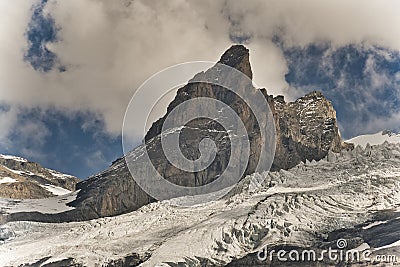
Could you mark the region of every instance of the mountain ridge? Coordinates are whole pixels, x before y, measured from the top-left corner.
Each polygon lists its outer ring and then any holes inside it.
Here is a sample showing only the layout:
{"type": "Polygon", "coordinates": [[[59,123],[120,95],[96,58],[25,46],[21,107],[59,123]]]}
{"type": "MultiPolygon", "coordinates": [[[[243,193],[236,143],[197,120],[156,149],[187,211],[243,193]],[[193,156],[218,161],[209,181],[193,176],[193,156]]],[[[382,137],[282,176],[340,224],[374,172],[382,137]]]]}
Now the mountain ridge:
{"type": "Polygon", "coordinates": [[[20,157],[0,154],[0,197],[4,198],[21,199],[32,199],[45,198],[69,193],[75,190],[75,185],[81,180],[76,177],[58,172],[44,167],[39,164],[20,157]]]}
{"type": "MultiPolygon", "coordinates": [[[[255,88],[250,80],[229,80],[230,76],[222,77],[217,65],[195,75],[195,79],[202,76],[202,80],[227,79],[226,84],[235,84],[241,90],[248,90],[252,93],[261,90],[272,112],[273,120],[276,130],[276,147],[272,170],[288,169],[301,162],[323,159],[329,151],[338,152],[344,149],[352,149],[353,145],[344,143],[339,134],[336,118],[336,113],[331,102],[318,92],[313,92],[293,102],[286,102],[282,96],[276,96],[268,95],[266,89],[259,89],[255,88]]],[[[180,141],[183,148],[182,153],[195,160],[199,153],[197,145],[203,138],[210,138],[216,142],[218,149],[217,155],[214,161],[206,170],[194,173],[189,173],[178,169],[170,164],[162,152],[160,137],[162,133],[163,122],[173,108],[189,99],[200,97],[205,97],[217,99],[229,105],[238,115],[243,122],[249,134],[250,146],[250,157],[244,175],[248,175],[254,173],[263,146],[258,123],[250,107],[243,102],[237,95],[221,87],[207,83],[200,82],[187,84],[178,90],[175,98],[168,106],[167,113],[153,124],[147,133],[145,139],[149,155],[157,171],[166,179],[175,184],[189,186],[197,186],[206,184],[215,180],[224,169],[230,156],[240,158],[241,154],[231,155],[227,133],[221,133],[220,125],[200,120],[194,122],[183,129],[180,141]]],[[[140,187],[131,176],[124,158],[115,161],[111,167],[87,180],[79,182],[76,187],[80,190],[76,199],[69,204],[76,209],[62,214],[41,216],[37,214],[31,216],[26,214],[14,215],[14,219],[26,217],[46,221],[66,221],[85,220],[108,216],[114,216],[135,210],[155,200],[140,187]]],[[[252,74],[249,58],[249,50],[241,45],[232,45],[221,57],[219,63],[225,63],[251,78],[252,74]]],[[[140,152],[143,147],[139,147],[130,153],[140,152]]],[[[196,107],[186,112],[196,112],[196,107]]]]}

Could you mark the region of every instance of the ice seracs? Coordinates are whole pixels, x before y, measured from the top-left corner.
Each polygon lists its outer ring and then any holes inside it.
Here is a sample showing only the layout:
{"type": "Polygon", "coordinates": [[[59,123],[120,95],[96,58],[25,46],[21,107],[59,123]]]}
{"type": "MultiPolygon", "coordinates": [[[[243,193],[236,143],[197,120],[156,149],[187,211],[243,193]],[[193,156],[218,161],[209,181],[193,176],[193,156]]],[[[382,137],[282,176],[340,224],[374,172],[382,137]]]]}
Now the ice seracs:
{"type": "MultiPolygon", "coordinates": [[[[219,200],[193,207],[180,207],[175,205],[173,200],[151,203],[131,213],[87,221],[67,223],[9,222],[4,226],[16,233],[16,237],[0,246],[0,266],[17,266],[38,261],[45,258],[50,257],[49,261],[71,258],[84,266],[111,266],[110,262],[126,258],[133,254],[142,259],[140,266],[203,266],[200,261],[206,259],[210,266],[223,266],[257,251],[261,248],[284,244],[308,247],[326,239],[329,233],[342,229],[358,229],[355,233],[369,231],[377,236],[383,234],[375,229],[389,225],[387,214],[400,206],[400,158],[397,156],[400,150],[400,144],[385,144],[366,149],[360,148],[331,155],[318,162],[300,164],[286,171],[257,173],[246,177],[236,186],[232,193],[219,200]],[[374,220],[376,212],[385,212],[385,219],[374,220]]],[[[396,249],[400,244],[395,239],[390,244],[361,239],[350,248],[362,250],[369,247],[373,250],[390,247],[396,249]]],[[[28,205],[32,200],[27,200],[13,208],[10,203],[10,211],[31,209],[50,204],[42,202],[28,205]]],[[[391,236],[400,235],[395,225],[387,230],[391,236]]],[[[60,209],[66,196],[59,196],[60,209]]],[[[47,207],[47,212],[54,212],[53,207],[47,207]]],[[[243,264],[235,266],[254,266],[243,264]]]]}

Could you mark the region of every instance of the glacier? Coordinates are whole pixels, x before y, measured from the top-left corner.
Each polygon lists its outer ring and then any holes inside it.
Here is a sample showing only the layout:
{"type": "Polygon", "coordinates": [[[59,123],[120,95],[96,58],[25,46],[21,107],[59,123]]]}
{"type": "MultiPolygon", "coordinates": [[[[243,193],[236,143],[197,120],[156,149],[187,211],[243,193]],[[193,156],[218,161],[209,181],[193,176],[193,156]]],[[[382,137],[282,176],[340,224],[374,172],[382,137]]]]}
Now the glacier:
{"type": "Polygon", "coordinates": [[[210,266],[225,266],[255,253],[266,246],[271,247],[282,245],[306,248],[333,241],[332,236],[340,234],[354,240],[350,243],[355,247],[369,247],[379,251],[389,249],[399,252],[400,242],[400,233],[393,230],[393,223],[400,219],[400,144],[386,142],[380,145],[362,147],[358,145],[354,150],[337,153],[330,152],[323,160],[302,163],[290,169],[273,172],[256,173],[245,177],[222,199],[191,207],[178,206],[173,199],[149,204],[131,213],[87,221],[66,223],[44,223],[24,221],[8,222],[1,227],[15,234],[8,240],[4,240],[0,248],[0,266],[11,266],[40,262],[44,264],[69,260],[78,266],[124,266],[114,264],[123,261],[130,257],[135,257],[138,266],[203,266],[205,259],[210,266]],[[373,231],[379,228],[381,235],[385,234],[385,225],[393,238],[371,242],[354,235],[358,231],[373,231]]]}

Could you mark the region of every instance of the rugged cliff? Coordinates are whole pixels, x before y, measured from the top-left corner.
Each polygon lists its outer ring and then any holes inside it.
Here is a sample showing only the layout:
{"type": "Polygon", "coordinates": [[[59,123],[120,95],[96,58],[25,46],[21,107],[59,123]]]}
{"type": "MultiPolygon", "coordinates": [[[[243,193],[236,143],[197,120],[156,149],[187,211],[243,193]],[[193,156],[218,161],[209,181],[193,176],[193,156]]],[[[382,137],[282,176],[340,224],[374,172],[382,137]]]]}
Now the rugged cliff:
{"type": "Polygon", "coordinates": [[[336,112],[331,102],[324,97],[322,93],[314,91],[300,98],[293,102],[285,102],[282,96],[273,98],[273,112],[276,123],[277,135],[276,133],[277,142],[274,162],[272,170],[287,169],[293,167],[302,161],[302,162],[315,160],[319,160],[326,156],[328,151],[338,152],[343,149],[354,149],[353,145],[343,142],[340,136],[337,124],[336,116],[336,112]]]}

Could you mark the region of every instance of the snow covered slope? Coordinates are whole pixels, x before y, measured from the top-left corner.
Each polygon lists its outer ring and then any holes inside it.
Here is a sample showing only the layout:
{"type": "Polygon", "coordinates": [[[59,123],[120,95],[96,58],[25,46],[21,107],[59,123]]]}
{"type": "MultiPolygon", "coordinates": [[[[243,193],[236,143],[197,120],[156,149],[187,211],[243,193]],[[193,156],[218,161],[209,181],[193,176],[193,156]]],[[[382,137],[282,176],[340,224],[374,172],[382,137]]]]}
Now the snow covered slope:
{"type": "Polygon", "coordinates": [[[5,159],[17,161],[22,162],[29,162],[25,159],[20,157],[9,155],[0,154],[0,158],[5,159]]]}
{"type": "MultiPolygon", "coordinates": [[[[366,243],[369,247],[384,248],[391,243],[390,249],[399,251],[397,242],[400,238],[400,227],[388,226],[389,218],[378,218],[377,213],[384,212],[400,218],[400,214],[392,213],[400,206],[400,144],[385,144],[376,147],[360,148],[338,154],[330,153],[325,160],[298,165],[288,171],[254,174],[243,179],[224,199],[193,207],[183,207],[174,205],[176,200],[172,200],[149,204],[136,211],[123,215],[82,222],[53,224],[30,222],[11,222],[2,226],[4,230],[14,234],[0,246],[0,266],[13,266],[41,261],[44,263],[66,260],[68,264],[77,263],[86,266],[122,266],[122,262],[144,266],[193,266],[222,266],[248,256],[265,246],[271,247],[281,244],[305,247],[313,246],[326,239],[330,233],[345,229],[365,231],[374,231],[380,227],[390,230],[391,240],[376,242],[380,239],[357,238],[352,244],[356,247],[366,243]]],[[[239,263],[237,266],[253,266],[239,263]]]]}
{"type": "Polygon", "coordinates": [[[67,192],[61,192],[64,194],[53,197],[38,199],[8,199],[0,198],[0,214],[9,214],[21,212],[39,212],[45,214],[51,214],[58,213],[74,209],[66,204],[76,199],[76,197],[79,191],[71,192],[67,192]]]}
{"type": "Polygon", "coordinates": [[[348,140],[345,142],[352,143],[356,146],[359,145],[363,147],[365,147],[368,143],[371,145],[375,145],[382,144],[386,141],[390,143],[400,143],[400,134],[396,134],[391,132],[387,130],[373,134],[361,135],[348,140]]]}
{"type": "Polygon", "coordinates": [[[43,167],[35,162],[31,162],[23,158],[14,156],[0,154],[0,197],[4,198],[23,199],[31,199],[44,198],[59,195],[68,194],[75,190],[75,185],[79,180],[78,178],[49,169],[43,167]]]}

